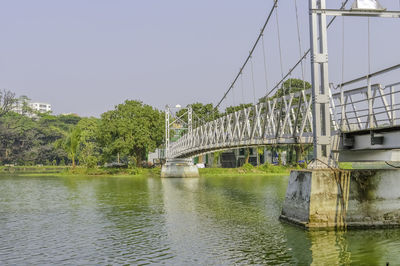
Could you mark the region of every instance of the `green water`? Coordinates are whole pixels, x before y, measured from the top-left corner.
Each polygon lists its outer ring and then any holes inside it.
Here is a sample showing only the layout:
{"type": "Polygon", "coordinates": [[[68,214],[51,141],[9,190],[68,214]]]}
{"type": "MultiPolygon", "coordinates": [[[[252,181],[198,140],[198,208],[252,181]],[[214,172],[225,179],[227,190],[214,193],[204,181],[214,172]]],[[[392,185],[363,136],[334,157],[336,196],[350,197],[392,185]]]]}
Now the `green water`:
{"type": "Polygon", "coordinates": [[[214,177],[194,179],[176,179],[109,177],[100,178],[0,176],[0,265],[71,265],[126,264],[138,265],[147,264],[188,265],[274,264],[294,265],[341,265],[345,264],[384,265],[388,262],[392,265],[400,265],[400,230],[377,230],[341,232],[327,231],[309,232],[278,221],[289,177],[276,176],[264,177],[214,177]]]}

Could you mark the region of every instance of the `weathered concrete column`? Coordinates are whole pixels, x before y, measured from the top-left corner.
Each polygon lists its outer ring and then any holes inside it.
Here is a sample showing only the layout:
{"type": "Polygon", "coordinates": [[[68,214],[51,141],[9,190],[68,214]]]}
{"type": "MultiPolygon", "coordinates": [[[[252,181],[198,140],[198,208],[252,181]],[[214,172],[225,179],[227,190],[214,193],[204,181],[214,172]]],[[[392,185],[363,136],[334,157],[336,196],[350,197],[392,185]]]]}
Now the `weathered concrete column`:
{"type": "Polygon", "coordinates": [[[293,171],[291,173],[281,216],[281,219],[300,225],[307,228],[341,227],[354,228],[395,227],[400,226],[400,170],[365,170],[335,171],[326,169],[324,170],[315,170],[293,171]]]}
{"type": "Polygon", "coordinates": [[[178,178],[195,177],[199,177],[199,172],[197,166],[193,165],[192,159],[167,159],[166,163],[162,166],[161,175],[162,178],[178,178]]]}

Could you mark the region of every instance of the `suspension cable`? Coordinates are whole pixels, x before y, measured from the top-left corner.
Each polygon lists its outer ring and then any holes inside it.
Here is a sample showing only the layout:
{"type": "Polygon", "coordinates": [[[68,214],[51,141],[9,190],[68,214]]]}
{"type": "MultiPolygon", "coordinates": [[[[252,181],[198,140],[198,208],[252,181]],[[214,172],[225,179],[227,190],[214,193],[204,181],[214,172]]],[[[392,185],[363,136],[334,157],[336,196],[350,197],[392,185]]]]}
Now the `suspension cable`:
{"type": "MultiPolygon", "coordinates": [[[[341,78],[341,82],[343,85],[344,81],[345,65],[345,17],[342,17],[342,65],[341,78]]],[[[342,88],[342,85],[341,84],[340,89],[342,88]]],[[[367,73],[370,74],[370,73],[371,72],[367,73]]]]}
{"type": "Polygon", "coordinates": [[[275,13],[277,28],[277,35],[279,51],[280,64],[281,76],[283,79],[283,68],[282,51],[281,42],[280,33],[279,20],[278,13],[278,9],[275,9],[275,13]]]}
{"type": "Polygon", "coordinates": [[[232,94],[233,106],[235,106],[235,90],[233,89],[235,89],[233,86],[232,90],[232,94]]]}
{"type": "Polygon", "coordinates": [[[253,61],[252,57],[250,58],[251,74],[252,81],[253,95],[253,104],[255,104],[255,83],[254,76],[253,61]]]}
{"type": "Polygon", "coordinates": [[[274,0],[274,2],[273,6],[270,11],[266,21],[265,22],[260,33],[253,46],[248,57],[247,57],[245,61],[240,69],[239,73],[238,73],[230,86],[221,99],[218,103],[215,108],[217,109],[225,98],[226,98],[227,94],[229,93],[241,74],[243,70],[247,64],[251,57],[260,40],[263,33],[264,33],[265,29],[268,24],[273,13],[273,12],[277,6],[277,4],[278,0],[274,0]]]}
{"type": "MultiPolygon", "coordinates": [[[[311,51],[311,48],[309,48],[305,53],[298,61],[289,71],[271,90],[267,93],[266,98],[281,85],[288,76],[296,69],[298,65],[300,65],[302,61],[306,58],[311,51]]],[[[337,17],[338,16],[334,16],[330,21],[327,26],[328,29],[330,27],[337,17]]],[[[345,0],[342,4],[340,8],[340,10],[343,10],[345,7],[349,0],[345,0]]]]}
{"type": "MultiPolygon", "coordinates": [[[[299,48],[299,56],[301,56],[302,52],[301,38],[300,33],[299,19],[298,12],[297,0],[295,0],[295,8],[296,18],[297,32],[299,48]]],[[[301,62],[301,68],[303,88],[304,90],[306,89],[305,82],[305,77],[304,68],[303,59],[301,62]]]]}
{"type": "Polygon", "coordinates": [[[268,88],[268,77],[267,72],[266,55],[264,39],[264,35],[262,35],[262,47],[263,57],[264,69],[265,83],[265,87],[267,91],[268,88]]]}
{"type": "Polygon", "coordinates": [[[241,82],[242,96],[242,103],[245,103],[244,92],[244,86],[243,77],[243,73],[242,71],[240,78],[241,76],[241,82]]]}
{"type": "Polygon", "coordinates": [[[368,16],[367,21],[368,19],[368,76],[371,72],[371,37],[370,39],[371,34],[370,23],[370,19],[368,16]]]}

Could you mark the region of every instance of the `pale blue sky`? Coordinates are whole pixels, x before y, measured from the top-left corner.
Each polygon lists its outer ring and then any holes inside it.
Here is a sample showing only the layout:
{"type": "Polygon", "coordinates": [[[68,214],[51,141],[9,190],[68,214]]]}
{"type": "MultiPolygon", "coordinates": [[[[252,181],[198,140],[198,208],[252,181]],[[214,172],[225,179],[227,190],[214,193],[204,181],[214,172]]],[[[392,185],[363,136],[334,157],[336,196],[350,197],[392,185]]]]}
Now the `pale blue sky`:
{"type": "MultiPolygon", "coordinates": [[[[187,104],[195,101],[216,103],[226,90],[248,53],[272,5],[272,0],[204,0],[200,1],[180,0],[24,0],[2,0],[0,6],[0,88],[7,88],[21,95],[26,95],[35,101],[52,103],[55,114],[73,112],[85,116],[97,116],[127,99],[137,99],[161,109],[167,104],[187,104]]],[[[372,71],[400,62],[400,47],[399,20],[381,20],[371,19],[372,47],[372,71]]],[[[346,18],[346,80],[366,73],[367,67],[367,23],[365,18],[357,19],[346,18]]],[[[294,1],[281,0],[279,15],[284,71],[286,72],[299,56],[295,24],[294,1]]],[[[280,78],[280,72],[275,17],[273,17],[265,35],[269,84],[273,84],[280,78]]],[[[329,34],[330,72],[332,82],[340,82],[342,20],[338,19],[329,34]]],[[[234,96],[230,95],[225,105],[237,104],[244,101],[251,102],[253,98],[250,70],[245,70],[243,94],[241,88],[235,88],[234,96]]],[[[262,50],[258,49],[254,59],[254,73],[257,99],[264,95],[265,89],[262,50]]],[[[303,51],[309,46],[307,0],[298,0],[299,6],[303,51]]],[[[398,0],[381,0],[382,4],[390,9],[399,9],[398,0]]],[[[328,0],[330,7],[338,7],[342,1],[328,0]]],[[[309,77],[308,62],[305,66],[309,77]]],[[[293,76],[300,77],[299,70],[293,76]]]]}

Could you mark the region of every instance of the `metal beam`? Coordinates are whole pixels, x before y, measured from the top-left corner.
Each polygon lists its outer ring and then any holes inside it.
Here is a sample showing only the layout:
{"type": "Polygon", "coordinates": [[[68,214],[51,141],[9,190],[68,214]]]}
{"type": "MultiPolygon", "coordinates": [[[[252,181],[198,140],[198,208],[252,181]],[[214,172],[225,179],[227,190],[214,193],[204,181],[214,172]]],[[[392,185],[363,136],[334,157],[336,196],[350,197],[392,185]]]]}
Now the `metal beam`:
{"type": "Polygon", "coordinates": [[[309,11],[313,14],[323,14],[329,16],[353,16],[370,17],[391,18],[400,18],[400,11],[387,11],[365,10],[344,10],[330,9],[314,8],[309,11]]]}
{"type": "Polygon", "coordinates": [[[313,10],[326,10],[326,0],[309,0],[310,18],[311,69],[312,79],[312,87],[313,123],[314,159],[317,161],[321,161],[326,164],[330,164],[331,146],[331,130],[329,92],[328,58],[328,56],[326,13],[310,12],[313,10]]]}
{"type": "Polygon", "coordinates": [[[359,82],[369,78],[387,73],[400,68],[400,64],[398,64],[393,66],[392,66],[367,75],[354,79],[343,83],[336,86],[336,88],[343,87],[349,85],[353,83],[359,82]]]}

